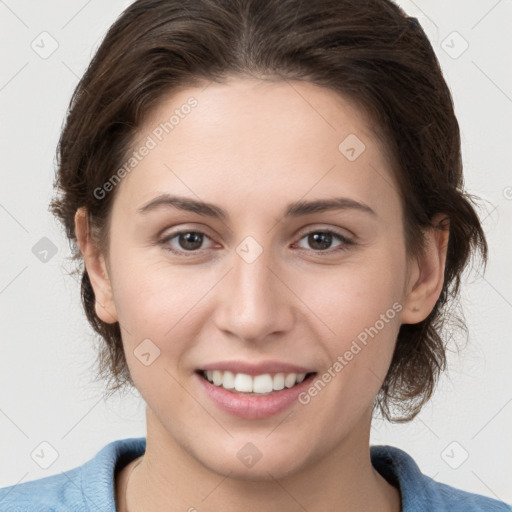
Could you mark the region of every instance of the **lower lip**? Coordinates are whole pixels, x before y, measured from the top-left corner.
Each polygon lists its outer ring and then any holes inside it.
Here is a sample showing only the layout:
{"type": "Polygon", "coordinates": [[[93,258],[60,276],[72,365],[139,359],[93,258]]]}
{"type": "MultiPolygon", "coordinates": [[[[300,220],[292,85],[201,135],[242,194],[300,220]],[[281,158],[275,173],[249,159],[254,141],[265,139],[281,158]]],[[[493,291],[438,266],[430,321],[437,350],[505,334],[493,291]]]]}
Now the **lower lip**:
{"type": "Polygon", "coordinates": [[[233,415],[246,419],[263,419],[277,414],[287,409],[297,400],[299,395],[310,385],[316,374],[311,374],[299,384],[279,391],[275,391],[270,394],[261,396],[253,395],[248,395],[229,391],[220,386],[216,386],[197,373],[195,373],[207,395],[220,409],[233,415]]]}

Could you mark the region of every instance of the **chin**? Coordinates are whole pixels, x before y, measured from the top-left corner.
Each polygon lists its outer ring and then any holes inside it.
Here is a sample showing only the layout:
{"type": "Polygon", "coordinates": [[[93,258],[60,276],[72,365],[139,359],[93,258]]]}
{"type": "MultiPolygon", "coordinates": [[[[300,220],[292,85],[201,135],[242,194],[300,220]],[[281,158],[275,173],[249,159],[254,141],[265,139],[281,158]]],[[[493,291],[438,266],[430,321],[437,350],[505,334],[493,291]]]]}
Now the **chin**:
{"type": "Polygon", "coordinates": [[[222,449],[221,453],[210,453],[208,458],[198,459],[200,463],[211,471],[223,476],[229,475],[230,479],[245,481],[266,482],[284,478],[300,470],[301,466],[307,464],[304,453],[291,446],[289,452],[268,446],[260,450],[249,441],[243,443],[235,449],[222,449]]]}

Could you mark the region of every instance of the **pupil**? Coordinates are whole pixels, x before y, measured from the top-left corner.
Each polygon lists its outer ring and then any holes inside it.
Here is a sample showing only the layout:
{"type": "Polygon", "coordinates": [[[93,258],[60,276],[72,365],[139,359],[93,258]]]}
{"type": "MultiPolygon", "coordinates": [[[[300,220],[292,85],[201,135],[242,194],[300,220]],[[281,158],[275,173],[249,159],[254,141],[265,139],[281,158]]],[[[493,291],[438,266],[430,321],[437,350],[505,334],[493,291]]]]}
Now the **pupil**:
{"type": "Polygon", "coordinates": [[[188,250],[192,250],[200,248],[202,241],[202,236],[200,233],[188,232],[190,233],[181,234],[179,239],[180,239],[180,246],[184,249],[188,250]],[[183,240],[185,243],[181,243],[183,240]]]}
{"type": "Polygon", "coordinates": [[[311,246],[315,249],[324,249],[329,248],[332,240],[332,235],[328,233],[315,233],[309,236],[309,242],[311,246]],[[319,244],[319,247],[315,247],[315,244],[319,244]]]}

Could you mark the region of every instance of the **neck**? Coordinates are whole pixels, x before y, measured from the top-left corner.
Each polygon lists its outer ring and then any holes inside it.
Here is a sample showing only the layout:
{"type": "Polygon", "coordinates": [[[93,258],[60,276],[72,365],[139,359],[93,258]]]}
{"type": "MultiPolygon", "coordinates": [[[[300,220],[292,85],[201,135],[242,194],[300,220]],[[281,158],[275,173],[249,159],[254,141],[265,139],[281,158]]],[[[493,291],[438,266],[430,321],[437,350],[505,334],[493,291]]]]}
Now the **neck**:
{"type": "Polygon", "coordinates": [[[335,508],[339,512],[375,510],[382,512],[401,512],[400,492],[388,483],[371,465],[369,446],[369,438],[371,415],[365,429],[352,429],[355,434],[329,450],[326,456],[320,459],[305,461],[302,468],[276,478],[272,467],[260,474],[257,479],[252,480],[228,470],[222,473],[213,471],[185,450],[164,431],[148,407],[147,412],[148,429],[145,455],[131,462],[119,475],[119,482],[116,488],[116,500],[119,512],[141,512],[152,510],[213,512],[220,510],[227,512],[249,511],[292,512],[300,508],[309,512],[319,512],[335,508]]]}

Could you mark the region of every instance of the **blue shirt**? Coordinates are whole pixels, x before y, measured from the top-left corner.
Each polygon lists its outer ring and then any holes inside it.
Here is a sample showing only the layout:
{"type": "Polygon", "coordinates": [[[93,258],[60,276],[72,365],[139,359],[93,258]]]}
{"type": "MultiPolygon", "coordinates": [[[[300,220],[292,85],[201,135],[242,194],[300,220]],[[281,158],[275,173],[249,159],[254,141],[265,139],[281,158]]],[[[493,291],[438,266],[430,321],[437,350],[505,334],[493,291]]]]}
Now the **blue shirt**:
{"type": "MultiPolygon", "coordinates": [[[[116,512],[114,494],[114,481],[115,471],[120,469],[145,452],[146,439],[143,437],[118,440],[110,443],[103,448],[91,459],[79,467],[51,476],[2,488],[0,492],[0,512],[116,512]]],[[[372,446],[370,450],[372,464],[379,473],[391,483],[399,487],[402,499],[402,512],[511,512],[512,507],[500,501],[479,495],[463,491],[435,481],[422,473],[412,458],[402,450],[389,446],[372,446]]]]}

